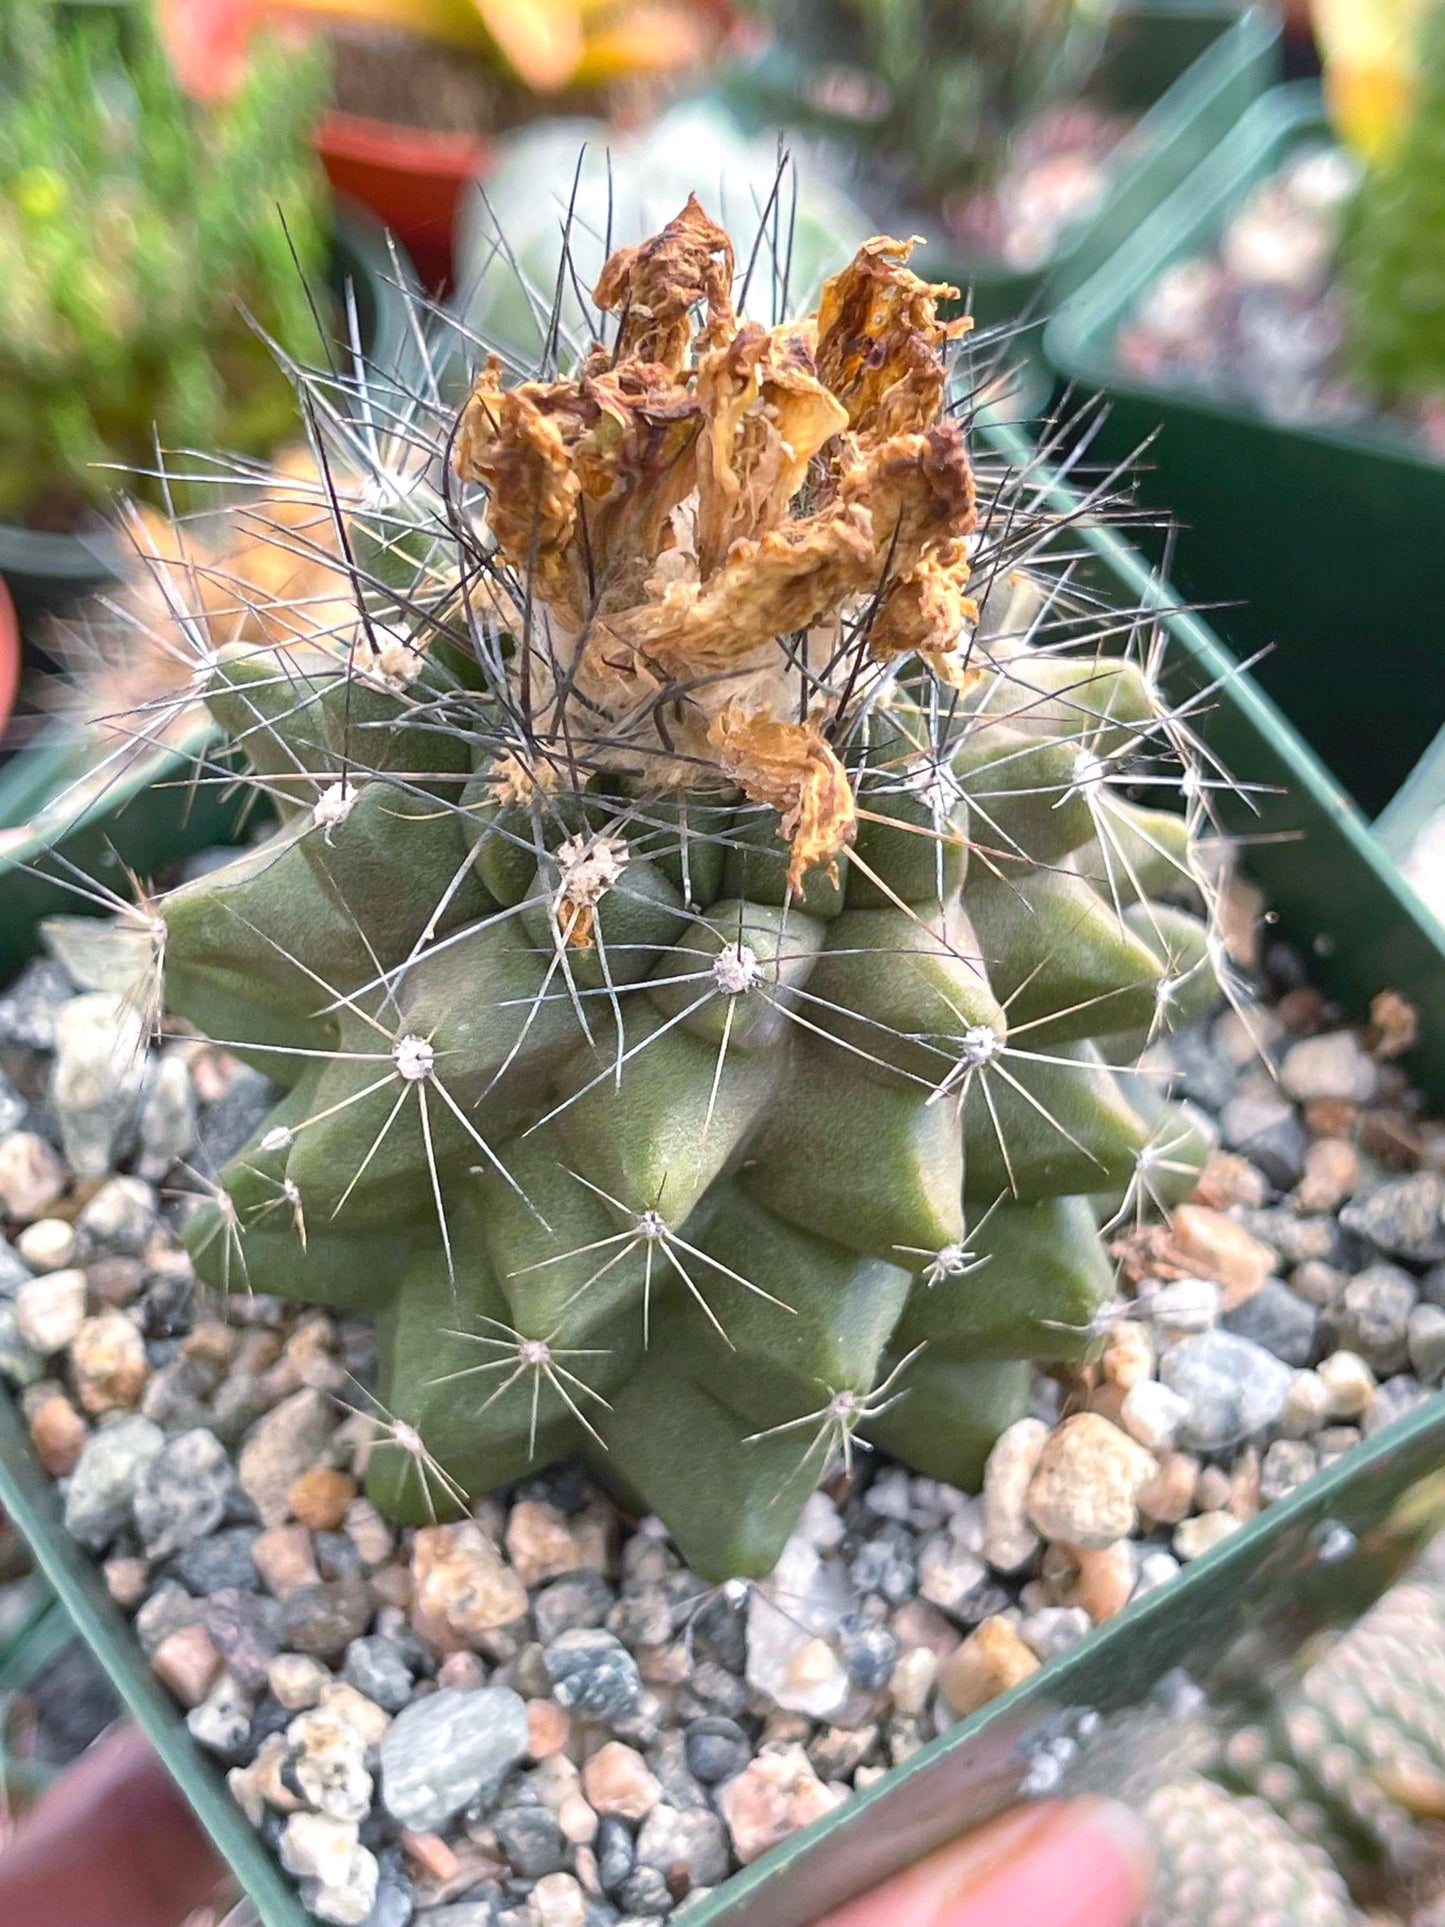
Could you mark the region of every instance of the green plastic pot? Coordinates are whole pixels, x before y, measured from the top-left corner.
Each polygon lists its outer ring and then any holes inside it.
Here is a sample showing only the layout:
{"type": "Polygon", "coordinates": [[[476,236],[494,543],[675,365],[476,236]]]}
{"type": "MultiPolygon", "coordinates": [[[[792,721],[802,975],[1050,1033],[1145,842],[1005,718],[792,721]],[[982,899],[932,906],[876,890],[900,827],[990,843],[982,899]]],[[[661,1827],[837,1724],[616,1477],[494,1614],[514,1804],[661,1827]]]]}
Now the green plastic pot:
{"type": "MultiPolygon", "coordinates": [[[[337,202],[329,283],[339,302],[349,285],[354,292],[359,332],[368,360],[379,369],[396,368],[409,348],[409,329],[400,283],[411,276],[405,254],[394,259],[384,229],[366,210],[350,202],[337,202]]],[[[115,581],[122,572],[122,550],[109,528],[73,533],[44,532],[0,521],[0,571],[25,625],[115,581]]]]}
{"type": "MultiPolygon", "coordinates": [[[[1205,1683],[1237,1664],[1243,1639],[1254,1662],[1267,1633],[1271,1655],[1284,1656],[1332,1616],[1360,1610],[1390,1579],[1421,1535],[1441,1521],[1445,1493],[1422,1483],[1445,1462],[1445,1398],[1437,1397],[1385,1431],[1038,1672],[1025,1685],[960,1724],[831,1816],[785,1842],[688,1912],[695,1927],[799,1927],[1018,1797],[1043,1742],[1057,1735],[1068,1710],[1129,1707],[1182,1665],[1205,1683]]],[[[1171,645],[1174,698],[1212,689],[1194,717],[1214,751],[1243,778],[1265,785],[1248,820],[1257,838],[1250,863],[1325,987],[1356,1008],[1387,982],[1420,1003],[1425,1037],[1409,1068],[1436,1100],[1445,1099],[1445,932],[1431,922],[1360,815],[1266,698],[1235,670],[1202,620],[1175,612],[1171,590],[1111,531],[1062,524],[1061,541],[1086,547],[1093,585],[1129,608],[1148,598],[1171,645]]],[[[181,1712],[156,1683],[130,1628],[107,1595],[94,1565],[63,1530],[58,1496],[35,1463],[13,1398],[0,1391],[0,1501],[27,1539],[38,1566],[167,1764],[256,1909],[262,1927],[307,1927],[294,1891],[225,1790],[221,1771],[189,1736],[181,1712]]],[[[989,425],[982,436],[988,465],[1027,467],[1051,505],[1067,516],[1075,498],[1040,473],[1031,446],[1015,430],[989,425]]],[[[111,827],[147,800],[138,794],[111,827]]]]}
{"type": "Polygon", "coordinates": [[[1118,460],[1154,435],[1137,484],[1144,503],[1170,512],[1183,526],[1172,573],[1189,598],[1216,608],[1216,626],[1241,655],[1269,649],[1254,674],[1367,813],[1377,815],[1400,788],[1445,718],[1445,683],[1439,669],[1440,532],[1445,526],[1445,468],[1391,432],[1304,427],[1269,422],[1247,407],[1125,377],[1116,366],[1113,343],[1140,295],[1168,265],[1212,248],[1251,190],[1298,148],[1331,139],[1316,86],[1305,82],[1274,90],[1256,103],[1216,152],[1059,313],[1045,332],[1045,353],[1061,377],[1108,395],[1111,411],[1093,447],[1100,460],[1118,460]]]}
{"type": "MultiPolygon", "coordinates": [[[[971,309],[981,327],[1028,317],[1041,321],[1065,295],[1086,280],[1149,213],[1183,181],[1281,71],[1281,23],[1274,7],[1230,5],[1229,0],[1124,0],[1093,91],[1106,105],[1140,116],[1115,154],[1107,194],[1096,210],[1065,232],[1051,257],[1031,270],[1015,270],[987,258],[962,256],[947,239],[931,241],[925,259],[928,273],[972,291],[971,309]]],[[[786,123],[857,142],[857,125],[826,117],[805,104],[805,85],[812,62],[776,43],[754,62],[730,75],[722,85],[735,111],[755,126],[786,123]]]]}

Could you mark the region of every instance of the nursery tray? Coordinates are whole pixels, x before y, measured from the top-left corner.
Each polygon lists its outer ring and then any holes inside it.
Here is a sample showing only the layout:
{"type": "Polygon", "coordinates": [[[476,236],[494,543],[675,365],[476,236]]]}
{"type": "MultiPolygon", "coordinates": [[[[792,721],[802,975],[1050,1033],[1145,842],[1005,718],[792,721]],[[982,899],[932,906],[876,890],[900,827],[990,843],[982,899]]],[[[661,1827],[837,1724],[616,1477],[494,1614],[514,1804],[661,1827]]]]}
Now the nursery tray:
{"type": "Polygon", "coordinates": [[[1115,361],[1114,340],[1142,293],[1170,264],[1212,248],[1252,189],[1300,147],[1331,141],[1317,86],[1302,81],[1271,91],[1253,106],[1217,150],[1057,315],[1045,332],[1045,354],[1062,377],[1110,396],[1110,416],[1093,447],[1101,459],[1120,459],[1154,435],[1139,482],[1141,500],[1170,512],[1184,527],[1172,573],[1187,595],[1219,606],[1214,622],[1241,654],[1271,648],[1255,671],[1261,683],[1368,813],[1376,816],[1397,792],[1445,718],[1445,679],[1440,674],[1438,632],[1442,574],[1440,532],[1445,526],[1445,467],[1393,433],[1280,424],[1241,404],[1126,377],[1115,361]]]}
{"type": "MultiPolygon", "coordinates": [[[[1118,10],[1111,40],[1092,91],[1108,106],[1139,116],[1112,156],[1107,192],[1095,212],[1067,229],[1050,257],[1033,269],[1016,270],[984,257],[965,257],[945,238],[932,239],[924,260],[928,274],[972,290],[971,309],[981,327],[1027,316],[1041,322],[1059,300],[1095,272],[1137,225],[1190,174],[1282,70],[1281,22],[1273,6],[1236,6],[1227,0],[1127,0],[1118,10]]],[[[817,61],[774,42],[757,60],[728,77],[724,88],[735,111],[756,127],[779,121],[855,141],[865,138],[856,127],[809,108],[803,89],[817,61]]]]}
{"type": "MultiPolygon", "coordinates": [[[[1206,1688],[1247,1648],[1251,1666],[1284,1660],[1321,1625],[1357,1616],[1396,1574],[1416,1542],[1445,1519],[1438,1469],[1445,1461],[1445,1396],[1435,1396],[1036,1673],[1030,1681],[945,1734],[847,1805],[772,1851],[688,1913],[695,1926],[797,1927],[1014,1801],[1040,1746],[1077,1710],[1112,1711],[1142,1703],[1154,1686],[1183,1665],[1206,1688]]],[[[1088,525],[1069,534],[1087,545],[1096,581],[1128,606],[1151,601],[1172,646],[1174,699],[1209,690],[1194,717],[1212,750],[1242,778],[1267,786],[1230,826],[1254,839],[1248,861],[1294,939],[1310,949],[1319,982],[1353,1007],[1389,984],[1421,1006],[1423,1038],[1409,1069],[1437,1101],[1445,1100],[1445,939],[1399,876],[1353,804],[1197,617],[1173,611],[1171,593],[1117,535],[1088,525]]],[[[37,1564],[173,1774],[267,1927],[308,1927],[292,1887],[226,1791],[220,1768],[189,1737],[182,1714],[155,1681],[131,1630],[106,1593],[94,1564],[63,1531],[59,1498],[34,1461],[14,1400],[0,1390],[0,1500],[30,1544],[37,1564]]],[[[981,433],[991,463],[1036,464],[1029,444],[1013,430],[992,425],[981,433]]],[[[12,961],[35,941],[30,908],[7,911],[8,955],[12,961]]],[[[129,811],[185,796],[181,786],[133,795],[109,827],[118,836],[129,811]]],[[[1073,498],[1061,483],[1043,491],[1062,512],[1073,498]]],[[[150,828],[158,857],[164,832],[157,817],[150,828]]],[[[0,881],[8,909],[16,879],[0,881]]]]}

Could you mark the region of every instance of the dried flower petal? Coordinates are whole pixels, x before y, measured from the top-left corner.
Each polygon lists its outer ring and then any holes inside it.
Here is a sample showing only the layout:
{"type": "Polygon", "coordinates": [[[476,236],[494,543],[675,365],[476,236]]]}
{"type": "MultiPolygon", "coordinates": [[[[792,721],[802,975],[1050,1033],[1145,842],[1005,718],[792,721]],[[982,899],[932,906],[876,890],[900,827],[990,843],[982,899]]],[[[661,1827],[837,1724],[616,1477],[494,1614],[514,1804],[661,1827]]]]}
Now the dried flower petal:
{"type": "Polygon", "coordinates": [[[604,266],[593,296],[603,311],[620,311],[621,321],[614,361],[633,359],[660,363],[675,374],[684,368],[691,341],[691,310],[706,302],[707,320],[700,340],[703,347],[726,341],[736,330],[736,319],[731,299],[734,258],[730,236],[707,216],[693,194],[683,210],[658,234],[642,244],[617,250],[604,266]]]}
{"type": "Polygon", "coordinates": [[[727,705],[714,720],[708,738],[719,751],[722,768],[752,800],[773,806],[780,814],[779,834],[793,846],[788,879],[790,889],[798,891],[808,870],[824,866],[836,882],[838,857],[856,836],[856,804],[845,768],[812,721],[800,724],[747,713],[739,703],[727,705]]]}

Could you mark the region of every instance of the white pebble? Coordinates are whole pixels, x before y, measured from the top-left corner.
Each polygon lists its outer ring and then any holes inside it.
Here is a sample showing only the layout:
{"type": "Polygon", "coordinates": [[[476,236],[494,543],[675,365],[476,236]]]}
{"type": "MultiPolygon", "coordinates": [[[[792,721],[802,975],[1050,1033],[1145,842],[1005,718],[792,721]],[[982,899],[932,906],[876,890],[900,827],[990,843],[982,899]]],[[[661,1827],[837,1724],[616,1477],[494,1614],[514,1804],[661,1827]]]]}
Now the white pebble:
{"type": "Polygon", "coordinates": [[[39,1274],[64,1269],[74,1264],[78,1249],[78,1241],[74,1226],[60,1218],[42,1218],[25,1227],[15,1241],[15,1246],[22,1260],[32,1273],[39,1274]]]}
{"type": "Polygon", "coordinates": [[[1161,1548],[1151,1548],[1139,1560],[1133,1596],[1137,1599],[1152,1591],[1177,1575],[1180,1569],[1179,1561],[1169,1552],[1161,1548]]]}
{"type": "Polygon", "coordinates": [[[1363,1358],[1352,1352],[1342,1350],[1334,1353],[1318,1366],[1318,1375],[1325,1387],[1328,1399],[1328,1416],[1332,1419],[1351,1419],[1362,1415],[1368,1411],[1374,1400],[1377,1388],[1374,1375],[1363,1358]]]}
{"type": "Polygon", "coordinates": [[[1157,1380],[1145,1379],[1133,1385],[1122,1400],[1120,1414],[1124,1428],[1136,1441],[1152,1451],[1159,1452],[1172,1446],[1190,1409],[1189,1401],[1157,1380]]]}
{"type": "Polygon", "coordinates": [[[1005,1429],[989,1453],[984,1478],[985,1525],[984,1554],[995,1571],[1013,1574],[1028,1564],[1041,1543],[1029,1520],[1026,1503],[1028,1490],[1050,1430],[1040,1419],[1024,1418],[1005,1429]]]}
{"type": "Polygon", "coordinates": [[[1220,1286],[1212,1280],[1190,1277],[1165,1282],[1145,1302],[1145,1307],[1157,1330],[1165,1334],[1193,1335],[1212,1330],[1220,1313],[1222,1297],[1220,1286]]]}
{"type": "Polygon", "coordinates": [[[60,1196],[66,1185],[65,1167],[50,1145],[34,1132],[13,1131],[0,1138],[0,1215],[22,1222],[40,1218],[60,1196]]]}
{"type": "Polygon", "coordinates": [[[25,1344],[44,1357],[62,1350],[77,1334],[85,1318],[87,1282],[84,1270],[71,1269],[46,1274],[29,1280],[18,1288],[15,1300],[16,1328],[25,1344]]]}
{"type": "Polygon", "coordinates": [[[1330,1412],[1331,1398],[1330,1389],[1317,1371],[1303,1368],[1293,1373],[1288,1387],[1280,1425],[1281,1433],[1288,1438],[1306,1438],[1324,1426],[1330,1412]]]}
{"type": "Polygon", "coordinates": [[[373,1908],[379,1879],[379,1865],[373,1854],[359,1844],[357,1824],[314,1813],[295,1813],[288,1819],[280,1841],[280,1859],[285,1870],[303,1881],[302,1902],[319,1918],[342,1927],[359,1927],[373,1908]]]}

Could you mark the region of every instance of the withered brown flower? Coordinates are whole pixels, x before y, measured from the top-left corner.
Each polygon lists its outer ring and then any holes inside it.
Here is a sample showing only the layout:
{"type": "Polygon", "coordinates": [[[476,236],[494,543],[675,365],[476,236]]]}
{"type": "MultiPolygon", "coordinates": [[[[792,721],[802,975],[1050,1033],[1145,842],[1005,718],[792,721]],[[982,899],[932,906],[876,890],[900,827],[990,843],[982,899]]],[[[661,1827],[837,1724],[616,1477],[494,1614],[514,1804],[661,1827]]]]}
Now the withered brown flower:
{"type": "Polygon", "coordinates": [[[875,237],[823,288],[816,314],[771,328],[736,317],[731,242],[694,199],[656,237],[611,256],[594,291],[599,308],[619,316],[614,347],[595,346],[574,376],[507,386],[495,357],[482,369],[461,417],[453,455],[457,475],[486,489],[485,518],[501,565],[494,589],[500,619],[519,636],[517,673],[532,715],[566,731],[568,753],[656,788],[731,785],[778,811],[795,889],[811,867],[831,868],[854,837],[857,814],[849,775],[829,739],[846,708],[882,694],[901,659],[912,658],[946,684],[961,685],[975,608],[967,594],[975,490],[962,428],[944,414],[945,346],[969,324],[939,319],[939,304],[957,290],[925,282],[907,265],[915,242],[875,237]]]}

